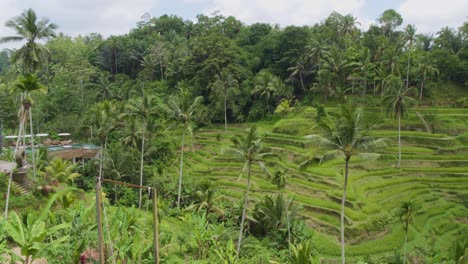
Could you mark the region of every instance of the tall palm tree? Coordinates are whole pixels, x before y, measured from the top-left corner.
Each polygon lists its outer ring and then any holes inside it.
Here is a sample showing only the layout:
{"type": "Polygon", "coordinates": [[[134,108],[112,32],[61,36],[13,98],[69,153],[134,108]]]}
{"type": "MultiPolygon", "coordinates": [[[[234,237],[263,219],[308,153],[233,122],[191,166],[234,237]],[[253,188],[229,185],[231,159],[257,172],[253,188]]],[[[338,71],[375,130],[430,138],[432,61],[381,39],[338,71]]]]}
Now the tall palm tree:
{"type": "Polygon", "coordinates": [[[413,87],[406,89],[403,84],[400,78],[395,76],[390,75],[387,82],[388,86],[387,95],[383,99],[382,104],[387,106],[387,114],[393,117],[398,120],[398,159],[397,168],[400,168],[401,164],[401,118],[405,117],[407,113],[407,108],[412,105],[416,103],[416,100],[409,95],[413,94],[417,94],[419,92],[413,87]]]}
{"type": "MultiPolygon", "coordinates": [[[[141,118],[142,126],[141,148],[140,171],[140,186],[144,185],[143,184],[143,172],[145,145],[145,138],[147,131],[147,125],[150,120],[156,116],[157,111],[155,99],[154,95],[147,95],[136,99],[130,100],[127,106],[127,112],[129,115],[136,116],[141,118]]],[[[139,208],[141,208],[142,196],[142,189],[140,189],[139,200],[139,208]]]]}
{"type": "Polygon", "coordinates": [[[45,86],[40,83],[39,79],[36,75],[32,74],[27,74],[24,76],[20,76],[18,81],[14,86],[15,89],[21,92],[21,96],[22,100],[20,111],[19,110],[20,121],[22,124],[23,129],[25,129],[25,125],[28,119],[27,115],[29,114],[29,118],[30,128],[32,153],[33,165],[33,171],[34,179],[36,176],[36,169],[34,147],[34,139],[32,113],[31,107],[34,102],[31,97],[31,93],[37,92],[46,93],[47,89],[45,86]]]}
{"type": "Polygon", "coordinates": [[[299,76],[299,78],[301,85],[303,91],[305,91],[305,87],[303,78],[303,74],[307,71],[307,67],[305,62],[300,61],[298,62],[297,62],[295,66],[288,68],[288,71],[291,71],[290,77],[291,79],[296,76],[299,76]]]}
{"type": "MultiPolygon", "coordinates": [[[[25,142],[25,126],[28,119],[28,114],[29,112],[29,117],[31,140],[33,167],[33,174],[36,179],[36,169],[33,131],[31,106],[33,105],[33,101],[31,97],[31,93],[39,91],[40,92],[44,92],[48,89],[39,82],[39,78],[33,74],[27,74],[24,76],[20,76],[18,82],[14,84],[14,89],[20,91],[22,100],[20,109],[18,113],[19,117],[19,124],[18,137],[15,152],[17,151],[17,147],[21,144],[21,138],[23,135],[23,145],[25,142]]],[[[6,197],[5,214],[6,219],[8,215],[9,197],[10,197],[11,184],[13,173],[11,172],[9,178],[6,197]]]]}
{"type": "Polygon", "coordinates": [[[419,96],[419,101],[421,102],[423,94],[423,91],[424,85],[427,79],[428,75],[439,74],[439,71],[433,60],[431,58],[429,53],[424,53],[424,55],[423,56],[419,62],[418,67],[418,71],[422,76],[420,87],[419,96]]]}
{"type": "Polygon", "coordinates": [[[406,250],[407,238],[409,227],[409,225],[413,223],[416,215],[418,211],[418,205],[413,201],[406,201],[408,202],[403,202],[400,207],[398,212],[398,216],[400,220],[403,224],[404,232],[405,230],[404,250],[403,263],[407,262],[406,261],[406,250]]]}
{"type": "Polygon", "coordinates": [[[111,76],[108,72],[102,71],[104,72],[100,72],[97,81],[98,82],[93,85],[98,89],[97,95],[101,98],[102,101],[107,100],[111,100],[114,95],[112,90],[115,84],[110,81],[111,76]]]}
{"type": "Polygon", "coordinates": [[[50,23],[48,18],[42,18],[39,22],[35,11],[32,9],[27,9],[20,15],[9,20],[4,25],[16,31],[17,36],[8,36],[0,38],[0,43],[13,42],[26,40],[26,44],[14,53],[11,61],[16,62],[20,61],[24,64],[25,72],[33,72],[40,68],[46,61],[47,49],[42,44],[38,43],[39,40],[48,39],[55,36],[54,30],[58,28],[57,24],[50,23]]]}
{"type": "MultiPolygon", "coordinates": [[[[345,263],[344,219],[344,213],[346,198],[346,192],[348,183],[349,167],[349,162],[352,156],[358,154],[358,151],[364,151],[383,146],[387,142],[383,139],[374,140],[368,133],[376,124],[363,124],[363,108],[354,108],[349,104],[347,105],[342,105],[339,113],[334,115],[329,115],[325,118],[321,119],[318,125],[322,132],[322,135],[312,135],[306,136],[307,139],[323,148],[329,149],[322,157],[321,162],[340,157],[344,159],[345,163],[345,169],[343,190],[343,194],[341,204],[341,243],[342,263],[345,263]]],[[[370,156],[369,153],[363,156],[370,156]]]]}
{"type": "Polygon", "coordinates": [[[266,152],[262,145],[262,141],[258,136],[256,127],[252,126],[247,132],[246,136],[237,136],[232,138],[232,146],[223,150],[224,153],[244,161],[244,164],[242,168],[240,178],[246,171],[247,175],[247,182],[246,191],[244,197],[244,202],[240,227],[239,237],[237,247],[237,259],[238,261],[242,239],[248,204],[251,184],[251,168],[253,164],[257,164],[268,176],[269,173],[262,160],[267,156],[272,155],[270,152],[266,152]]]}
{"type": "Polygon", "coordinates": [[[224,97],[224,108],[225,128],[225,132],[227,132],[227,105],[228,89],[238,87],[238,81],[230,71],[225,68],[216,76],[216,82],[215,80],[214,86],[222,89],[224,97]]]}
{"type": "Polygon", "coordinates": [[[192,97],[190,90],[186,87],[185,83],[180,84],[179,93],[174,96],[171,96],[167,105],[165,109],[170,118],[176,122],[177,124],[182,126],[181,151],[180,162],[179,174],[178,191],[177,206],[180,207],[182,186],[183,166],[185,139],[186,133],[188,133],[190,137],[193,137],[193,121],[199,117],[199,110],[203,100],[203,96],[199,96],[194,99],[192,97]]]}
{"type": "Polygon", "coordinates": [[[416,28],[414,25],[408,24],[406,28],[405,29],[403,37],[408,44],[408,59],[407,70],[406,87],[408,90],[409,86],[409,81],[410,63],[411,53],[413,45],[414,40],[415,42],[416,32],[416,28]]]}
{"type": "Polygon", "coordinates": [[[90,108],[89,116],[87,116],[87,121],[90,125],[90,128],[94,131],[97,136],[100,143],[100,147],[101,153],[99,167],[99,178],[103,178],[103,164],[105,152],[107,148],[108,135],[115,129],[116,125],[115,119],[116,117],[116,107],[112,102],[108,101],[104,101],[96,104],[90,108]]]}

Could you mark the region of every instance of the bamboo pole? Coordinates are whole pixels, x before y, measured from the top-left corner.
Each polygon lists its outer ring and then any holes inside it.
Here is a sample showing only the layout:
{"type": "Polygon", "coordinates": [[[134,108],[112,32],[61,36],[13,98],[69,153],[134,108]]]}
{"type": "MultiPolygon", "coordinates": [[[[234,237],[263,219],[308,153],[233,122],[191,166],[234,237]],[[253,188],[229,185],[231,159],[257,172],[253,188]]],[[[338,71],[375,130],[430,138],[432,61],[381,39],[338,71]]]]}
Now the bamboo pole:
{"type": "Polygon", "coordinates": [[[157,196],[157,192],[156,188],[150,188],[151,193],[152,197],[153,209],[153,224],[154,222],[153,232],[154,250],[155,264],[159,264],[160,263],[159,252],[159,222],[158,215],[157,196]]]}
{"type": "Polygon", "coordinates": [[[102,224],[101,200],[101,184],[100,179],[98,176],[96,179],[95,192],[96,190],[96,209],[97,215],[98,235],[98,239],[99,259],[99,263],[101,264],[105,264],[104,251],[103,237],[102,224]]]}

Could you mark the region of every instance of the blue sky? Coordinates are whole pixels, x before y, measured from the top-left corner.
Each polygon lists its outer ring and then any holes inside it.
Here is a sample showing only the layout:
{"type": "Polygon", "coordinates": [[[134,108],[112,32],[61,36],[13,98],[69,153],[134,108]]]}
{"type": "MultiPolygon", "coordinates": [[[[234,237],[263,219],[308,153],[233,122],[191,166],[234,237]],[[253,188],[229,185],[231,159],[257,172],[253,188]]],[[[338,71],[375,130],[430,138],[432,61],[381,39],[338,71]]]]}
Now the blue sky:
{"type": "MultiPolygon", "coordinates": [[[[351,14],[357,18],[361,25],[361,29],[367,29],[371,23],[376,23],[376,19],[384,10],[392,8],[398,11],[403,17],[405,25],[409,23],[414,24],[420,33],[434,33],[444,26],[457,27],[468,20],[468,0],[462,0],[351,0],[209,0],[65,0],[0,0],[0,37],[13,34],[11,30],[3,26],[8,19],[20,14],[23,10],[31,7],[41,16],[47,17],[60,26],[58,31],[72,36],[83,35],[95,32],[100,33],[106,36],[127,33],[141,18],[144,13],[149,13],[153,16],[158,16],[164,14],[174,14],[193,21],[198,13],[209,15],[217,10],[224,15],[233,15],[245,23],[266,22],[283,26],[292,25],[312,25],[325,19],[333,10],[343,14],[351,14]]],[[[0,49],[12,47],[10,45],[1,44],[0,49]]]]}

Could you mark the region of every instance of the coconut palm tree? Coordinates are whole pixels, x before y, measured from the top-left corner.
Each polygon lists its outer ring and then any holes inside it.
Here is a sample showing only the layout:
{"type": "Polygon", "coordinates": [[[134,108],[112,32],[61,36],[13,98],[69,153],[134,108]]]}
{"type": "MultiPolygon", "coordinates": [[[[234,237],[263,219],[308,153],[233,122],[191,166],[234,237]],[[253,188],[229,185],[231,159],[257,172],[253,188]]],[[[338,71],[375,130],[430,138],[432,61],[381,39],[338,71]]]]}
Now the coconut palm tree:
{"type": "Polygon", "coordinates": [[[179,93],[174,96],[171,96],[168,103],[165,107],[165,109],[170,118],[176,122],[177,124],[182,126],[181,149],[179,174],[178,191],[177,206],[180,207],[182,186],[183,166],[185,139],[186,133],[191,137],[193,137],[193,122],[198,118],[200,113],[199,110],[203,100],[203,96],[199,96],[193,99],[189,89],[184,82],[179,85],[179,93]]]}
{"type": "Polygon", "coordinates": [[[255,82],[255,86],[251,93],[253,95],[257,95],[260,97],[266,96],[267,110],[268,114],[270,111],[270,102],[269,104],[270,99],[278,94],[278,89],[277,84],[281,83],[280,82],[279,78],[273,75],[267,71],[262,71],[256,75],[254,82],[255,82]]]}
{"type": "MultiPolygon", "coordinates": [[[[33,74],[27,74],[24,76],[20,76],[18,82],[14,85],[14,89],[20,91],[22,100],[21,107],[19,113],[21,126],[24,130],[28,118],[27,116],[29,113],[29,119],[31,139],[31,146],[32,152],[31,152],[33,163],[33,171],[34,179],[36,176],[36,169],[34,147],[34,138],[33,127],[32,112],[31,108],[34,102],[31,97],[31,94],[37,92],[46,93],[47,87],[41,84],[38,77],[33,74]]],[[[23,130],[23,135],[25,134],[23,130]]]]}
{"type": "Polygon", "coordinates": [[[423,94],[423,91],[424,85],[427,79],[428,75],[439,74],[439,71],[433,60],[431,58],[429,53],[425,53],[419,62],[418,67],[418,71],[420,75],[422,75],[419,94],[419,101],[421,102],[423,94]]]}
{"type": "Polygon", "coordinates": [[[42,18],[39,22],[35,11],[32,9],[27,9],[20,15],[9,20],[4,25],[16,31],[17,36],[8,36],[0,38],[0,43],[13,42],[26,40],[26,44],[14,53],[12,57],[12,61],[15,62],[21,61],[24,65],[25,72],[33,72],[40,68],[42,65],[46,63],[46,56],[48,52],[44,46],[37,41],[47,39],[55,36],[54,30],[59,27],[55,24],[50,22],[48,18],[42,18]]]}
{"type": "Polygon", "coordinates": [[[239,159],[245,163],[242,168],[240,178],[245,173],[247,173],[247,180],[246,191],[244,197],[244,202],[240,227],[239,236],[237,247],[237,260],[239,259],[240,247],[241,245],[248,204],[251,184],[251,168],[253,164],[257,164],[261,168],[263,172],[269,175],[269,173],[262,160],[267,156],[272,155],[270,152],[266,152],[262,145],[262,141],[258,136],[256,127],[252,126],[247,132],[246,136],[237,136],[232,138],[232,146],[223,150],[224,153],[239,159]]]}
{"type": "Polygon", "coordinates": [[[325,40],[321,38],[315,38],[317,39],[312,39],[310,44],[306,46],[307,53],[306,54],[306,58],[309,62],[314,64],[318,66],[318,70],[319,72],[321,68],[322,58],[323,58],[329,55],[329,47],[325,40]]]}
{"type": "Polygon", "coordinates": [[[413,94],[417,94],[419,92],[413,87],[406,89],[404,86],[400,78],[390,75],[387,82],[388,89],[387,94],[383,99],[382,104],[387,106],[387,114],[393,117],[398,120],[398,160],[397,167],[400,168],[401,164],[401,118],[405,117],[407,113],[407,108],[412,105],[416,104],[416,100],[409,95],[413,94]]]}
{"type": "Polygon", "coordinates": [[[108,101],[104,101],[96,104],[90,109],[89,116],[87,116],[87,121],[90,125],[90,128],[94,131],[98,138],[100,145],[101,153],[99,167],[99,178],[103,178],[103,165],[105,149],[107,148],[108,135],[115,129],[116,125],[115,119],[116,117],[116,107],[112,102],[108,101]]]}
{"type": "Polygon", "coordinates": [[[400,220],[403,224],[403,226],[405,233],[404,248],[403,263],[407,262],[406,261],[406,251],[407,237],[410,223],[411,224],[412,224],[417,213],[419,208],[417,204],[413,201],[406,201],[408,202],[403,202],[400,207],[398,212],[398,216],[400,220]]]}
{"type": "MultiPolygon", "coordinates": [[[[375,127],[376,123],[368,124],[363,124],[363,112],[362,108],[354,108],[351,104],[346,105],[342,105],[339,114],[330,115],[321,119],[318,125],[322,132],[322,135],[310,135],[305,137],[310,141],[317,144],[322,148],[328,149],[321,159],[321,162],[331,159],[338,158],[343,158],[345,162],[343,193],[341,204],[341,243],[342,263],[345,263],[344,219],[344,213],[349,172],[349,162],[352,156],[357,155],[359,151],[364,151],[384,146],[387,140],[381,139],[375,140],[369,135],[369,131],[375,127]]],[[[360,156],[367,157],[375,156],[367,153],[360,156]]]]}
{"type": "Polygon", "coordinates": [[[227,103],[228,89],[238,87],[238,81],[230,71],[225,68],[216,76],[216,82],[215,80],[214,87],[221,88],[224,96],[224,110],[225,128],[225,132],[227,132],[227,103]]]}
{"type": "Polygon", "coordinates": [[[414,40],[415,42],[416,32],[416,27],[413,25],[409,24],[405,29],[403,37],[408,44],[408,61],[407,70],[406,87],[408,90],[409,86],[409,81],[410,63],[411,53],[413,45],[414,40]]]}
{"type": "MultiPolygon", "coordinates": [[[[143,172],[145,145],[145,138],[147,131],[147,125],[150,120],[156,116],[157,112],[157,107],[156,100],[155,96],[151,95],[147,95],[136,99],[132,100],[131,99],[127,105],[127,112],[129,115],[136,116],[141,118],[142,125],[142,129],[141,134],[142,134],[141,141],[141,148],[140,171],[140,186],[144,185],[143,184],[143,172]]],[[[139,208],[141,208],[142,196],[142,189],[140,189],[139,200],[139,208]]]]}

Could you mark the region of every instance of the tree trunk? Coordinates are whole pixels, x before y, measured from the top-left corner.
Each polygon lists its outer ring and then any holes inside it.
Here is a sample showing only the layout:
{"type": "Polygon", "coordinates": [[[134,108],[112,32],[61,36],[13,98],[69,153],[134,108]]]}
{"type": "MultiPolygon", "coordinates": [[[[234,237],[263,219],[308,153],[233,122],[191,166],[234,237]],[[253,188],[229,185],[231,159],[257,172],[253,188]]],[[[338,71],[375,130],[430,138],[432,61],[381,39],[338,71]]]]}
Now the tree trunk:
{"type": "Polygon", "coordinates": [[[302,89],[304,92],[305,90],[304,83],[303,82],[302,73],[301,72],[299,73],[302,89]]]}
{"type": "Polygon", "coordinates": [[[341,250],[342,260],[342,264],[345,264],[345,250],[344,231],[344,218],[345,214],[344,210],[345,208],[346,194],[348,179],[349,161],[350,157],[346,157],[345,162],[345,180],[344,184],[342,200],[341,213],[341,250]]]}
{"type": "MultiPolygon", "coordinates": [[[[9,177],[7,190],[6,197],[5,208],[4,215],[4,219],[7,220],[8,218],[9,199],[10,196],[11,186],[13,175],[13,169],[10,173],[9,177]]],[[[15,154],[18,150],[19,145],[21,140],[21,135],[23,125],[24,127],[24,123],[21,118],[20,121],[18,133],[18,137],[16,143],[15,150],[14,148],[14,152],[15,154]]]]}
{"type": "Polygon", "coordinates": [[[33,167],[33,178],[35,181],[36,177],[36,166],[35,157],[34,140],[33,128],[32,111],[30,107],[29,110],[29,121],[30,125],[31,143],[31,151],[33,167]]]}
{"type": "Polygon", "coordinates": [[[423,93],[423,88],[426,77],[426,76],[425,72],[424,75],[423,79],[421,83],[420,90],[419,98],[420,104],[421,104],[423,93]]]}
{"type": "Polygon", "coordinates": [[[411,50],[411,46],[410,44],[410,49],[408,59],[407,77],[406,80],[406,89],[410,88],[409,87],[409,78],[410,64],[411,50]]]}
{"type": "Polygon", "coordinates": [[[398,114],[398,159],[397,168],[400,168],[401,164],[401,116],[402,115],[398,114]]]}
{"type": "Polygon", "coordinates": [[[236,263],[238,263],[240,251],[240,249],[242,241],[244,224],[246,216],[247,209],[249,197],[250,187],[250,183],[251,165],[251,161],[248,161],[248,168],[247,183],[247,187],[245,195],[244,205],[242,213],[239,236],[238,240],[236,258],[236,263]]]}
{"type": "Polygon", "coordinates": [[[180,163],[179,174],[178,193],[177,203],[177,207],[180,208],[180,204],[182,187],[183,166],[184,149],[185,137],[186,128],[184,125],[184,129],[182,137],[181,152],[180,163]]]}
{"type": "Polygon", "coordinates": [[[407,235],[407,230],[409,229],[406,229],[405,233],[404,248],[403,264],[407,263],[406,262],[406,251],[407,235]]]}
{"type": "Polygon", "coordinates": [[[224,107],[225,123],[225,132],[227,132],[227,91],[225,87],[224,92],[224,107]]]}
{"type": "MultiPolygon", "coordinates": [[[[144,156],[145,136],[145,128],[143,132],[142,143],[141,152],[140,169],[140,186],[144,185],[143,184],[143,174],[144,156]]],[[[143,189],[140,188],[139,197],[139,209],[141,209],[142,199],[142,193],[143,189]]]]}

